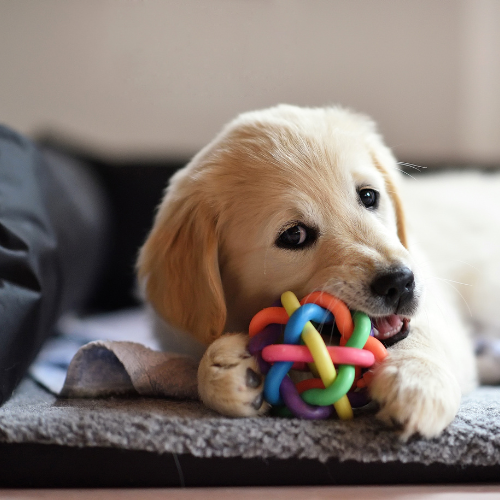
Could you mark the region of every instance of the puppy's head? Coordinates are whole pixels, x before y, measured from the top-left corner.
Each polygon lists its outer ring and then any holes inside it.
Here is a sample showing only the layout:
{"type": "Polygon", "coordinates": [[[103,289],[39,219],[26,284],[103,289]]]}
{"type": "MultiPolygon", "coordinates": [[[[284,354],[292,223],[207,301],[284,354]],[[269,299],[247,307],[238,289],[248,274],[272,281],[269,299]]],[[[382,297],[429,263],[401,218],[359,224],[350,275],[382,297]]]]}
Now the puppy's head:
{"type": "Polygon", "coordinates": [[[187,167],[174,176],[158,212],[153,229],[140,253],[138,265],[139,277],[144,283],[147,298],[163,318],[208,344],[224,331],[245,331],[253,314],[275,301],[283,291],[291,290],[301,297],[315,290],[325,290],[345,301],[350,308],[364,311],[378,322],[382,336],[393,336],[396,329],[402,330],[417,307],[420,284],[408,251],[403,214],[398,194],[395,159],[384,145],[371,120],[339,108],[307,109],[288,106],[280,106],[266,110],[244,114],[228,125],[214,141],[197,155],[187,167]]]}

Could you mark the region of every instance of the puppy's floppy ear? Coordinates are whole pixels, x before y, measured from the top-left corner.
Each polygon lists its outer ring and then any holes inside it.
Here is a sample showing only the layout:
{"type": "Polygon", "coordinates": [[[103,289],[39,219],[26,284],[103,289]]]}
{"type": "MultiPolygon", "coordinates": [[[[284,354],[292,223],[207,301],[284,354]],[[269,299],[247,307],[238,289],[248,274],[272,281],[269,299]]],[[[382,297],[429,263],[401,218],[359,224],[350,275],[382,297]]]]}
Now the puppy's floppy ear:
{"type": "Polygon", "coordinates": [[[226,309],[218,262],[218,240],[215,214],[200,192],[193,191],[180,196],[174,188],[165,197],[160,207],[152,230],[140,252],[137,265],[139,280],[145,288],[146,297],[161,317],[173,325],[192,334],[200,341],[206,344],[210,343],[222,334],[226,319],[226,309]]]}
{"type": "Polygon", "coordinates": [[[369,138],[369,143],[373,160],[377,169],[381,172],[384,177],[387,191],[392,201],[395,211],[398,235],[399,239],[404,247],[408,248],[406,225],[403,207],[399,193],[399,179],[397,173],[397,162],[390,149],[386,147],[378,133],[374,131],[369,138]]]}

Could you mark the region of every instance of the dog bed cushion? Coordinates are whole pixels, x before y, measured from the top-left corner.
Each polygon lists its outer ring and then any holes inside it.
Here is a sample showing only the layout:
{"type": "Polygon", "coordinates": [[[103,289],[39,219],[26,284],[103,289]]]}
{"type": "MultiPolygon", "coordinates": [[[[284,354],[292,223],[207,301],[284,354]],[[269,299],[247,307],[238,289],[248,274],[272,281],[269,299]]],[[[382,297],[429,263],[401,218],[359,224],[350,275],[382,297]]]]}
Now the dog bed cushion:
{"type": "Polygon", "coordinates": [[[5,464],[0,483],[12,486],[137,486],[271,484],[351,484],[498,480],[500,468],[500,388],[483,387],[464,398],[456,419],[439,437],[429,440],[415,436],[407,442],[400,441],[396,432],[376,420],[372,412],[359,413],[353,421],[310,421],[269,417],[236,419],[223,417],[192,400],[143,398],[59,399],[27,378],[0,411],[0,461],[5,464]],[[111,474],[102,476],[103,458],[111,474]],[[146,472],[141,466],[146,462],[150,464],[146,472]],[[43,458],[43,465],[33,457],[43,458]],[[40,465],[46,473],[40,476],[40,465]]]}

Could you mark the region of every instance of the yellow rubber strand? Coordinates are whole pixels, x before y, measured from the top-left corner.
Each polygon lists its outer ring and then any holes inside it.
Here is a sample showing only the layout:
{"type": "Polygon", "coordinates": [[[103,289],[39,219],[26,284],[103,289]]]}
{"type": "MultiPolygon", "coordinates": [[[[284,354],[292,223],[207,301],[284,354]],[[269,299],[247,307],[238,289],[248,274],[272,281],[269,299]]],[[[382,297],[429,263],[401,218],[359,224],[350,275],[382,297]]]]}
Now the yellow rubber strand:
{"type": "MultiPolygon", "coordinates": [[[[336,371],[330,356],[326,348],[324,341],[319,333],[309,320],[304,327],[302,333],[302,338],[304,342],[309,349],[315,362],[315,366],[325,387],[329,387],[336,378],[336,371]]],[[[345,420],[349,420],[353,418],[353,411],[346,394],[333,405],[340,419],[345,420]]],[[[292,291],[287,291],[282,294],[281,299],[282,305],[290,317],[300,306],[300,302],[292,291]]]]}

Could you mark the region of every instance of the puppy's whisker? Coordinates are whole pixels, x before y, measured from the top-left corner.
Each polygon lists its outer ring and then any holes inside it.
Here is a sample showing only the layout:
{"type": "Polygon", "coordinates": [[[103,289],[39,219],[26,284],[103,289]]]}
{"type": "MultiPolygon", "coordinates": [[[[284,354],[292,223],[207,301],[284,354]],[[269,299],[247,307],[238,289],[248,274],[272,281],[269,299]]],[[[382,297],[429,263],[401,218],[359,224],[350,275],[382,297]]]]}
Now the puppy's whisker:
{"type": "MultiPolygon", "coordinates": [[[[332,345],[333,337],[333,325],[330,329],[330,335],[327,341],[327,345],[332,345]]],[[[325,327],[325,323],[321,323],[317,328],[318,332],[322,335],[325,327]]],[[[318,299],[315,299],[312,303],[316,305],[320,305],[318,303],[318,299]]],[[[326,287],[322,287],[319,291],[322,292],[326,292],[326,287]]]]}
{"type": "Polygon", "coordinates": [[[431,276],[432,278],[447,282],[449,282],[466,286],[473,286],[473,285],[461,282],[456,281],[449,279],[444,278],[440,278],[436,276],[431,276]]]}
{"type": "Polygon", "coordinates": [[[326,284],[322,291],[335,295],[336,294],[328,290],[330,290],[340,285],[342,285],[342,281],[338,280],[330,279],[326,284]]]}
{"type": "Polygon", "coordinates": [[[459,295],[460,296],[467,307],[469,314],[471,318],[473,317],[471,309],[468,303],[460,291],[454,286],[450,283],[445,280],[443,280],[446,284],[452,287],[459,295]]]}
{"type": "Polygon", "coordinates": [[[324,324],[322,323],[318,325],[317,330],[321,335],[323,333],[324,325],[324,324]]]}
{"type": "Polygon", "coordinates": [[[415,180],[417,179],[405,171],[401,169],[396,168],[396,170],[400,171],[401,172],[414,180],[415,180]]]}
{"type": "MultiPolygon", "coordinates": [[[[441,317],[446,320],[446,315],[443,310],[440,304],[439,297],[432,291],[431,290],[431,295],[436,306],[439,311],[441,317]]],[[[429,329],[431,326],[431,320],[430,322],[428,311],[424,309],[425,315],[427,319],[427,324],[429,329]]]]}
{"type": "Polygon", "coordinates": [[[416,170],[420,172],[420,169],[426,169],[427,167],[414,164],[406,162],[400,162],[402,161],[396,163],[399,165],[408,167],[416,170]]]}
{"type": "Polygon", "coordinates": [[[458,262],[465,265],[470,267],[478,271],[479,271],[479,269],[471,264],[465,261],[463,261],[459,259],[452,259],[453,261],[458,262]]]}

